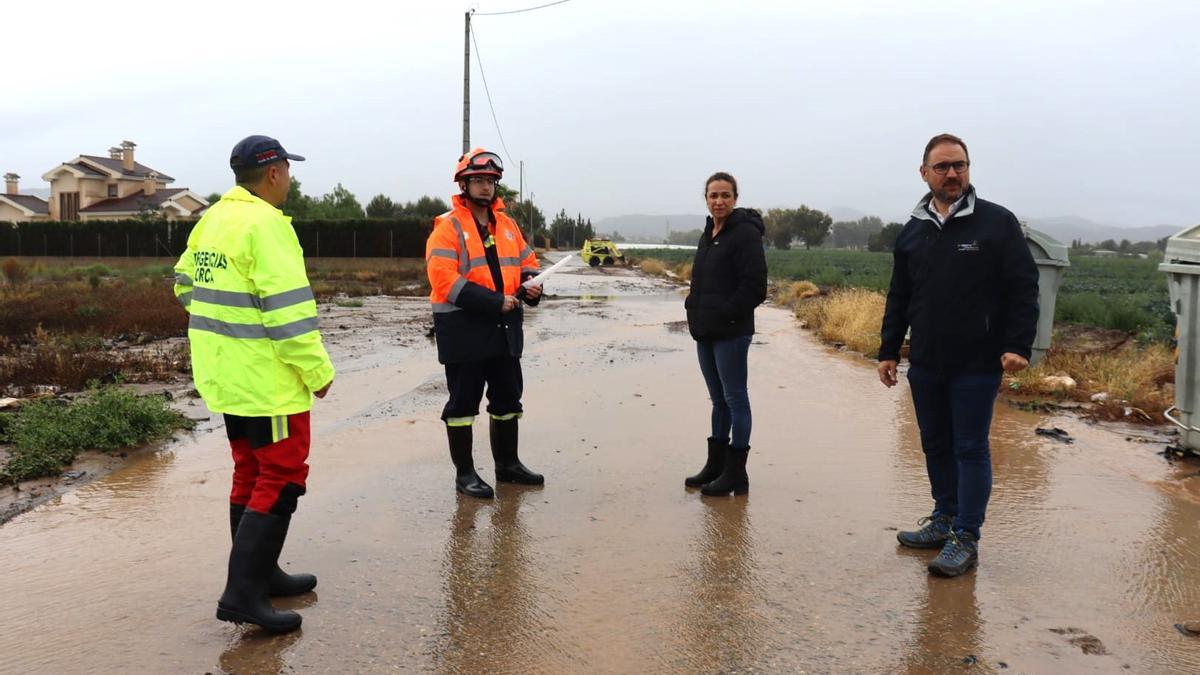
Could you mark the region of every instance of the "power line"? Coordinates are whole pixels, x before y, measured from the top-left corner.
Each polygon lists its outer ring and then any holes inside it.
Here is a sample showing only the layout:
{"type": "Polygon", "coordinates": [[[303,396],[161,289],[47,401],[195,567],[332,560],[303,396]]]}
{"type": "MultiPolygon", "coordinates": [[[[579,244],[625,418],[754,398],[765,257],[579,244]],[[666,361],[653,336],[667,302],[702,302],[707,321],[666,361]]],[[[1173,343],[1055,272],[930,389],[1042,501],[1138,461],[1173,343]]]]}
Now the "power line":
{"type": "Polygon", "coordinates": [[[528,12],[553,6],[568,2],[571,0],[557,0],[559,1],[518,10],[498,12],[480,13],[482,12],[474,12],[475,15],[480,16],[493,16],[513,14],[528,12]]]}
{"type": "Polygon", "coordinates": [[[475,48],[475,53],[481,76],[496,130],[506,157],[510,165],[514,164],[503,137],[491,97],[481,60],[480,51],[476,40],[474,27],[472,25],[471,30],[471,38],[475,48]]]}

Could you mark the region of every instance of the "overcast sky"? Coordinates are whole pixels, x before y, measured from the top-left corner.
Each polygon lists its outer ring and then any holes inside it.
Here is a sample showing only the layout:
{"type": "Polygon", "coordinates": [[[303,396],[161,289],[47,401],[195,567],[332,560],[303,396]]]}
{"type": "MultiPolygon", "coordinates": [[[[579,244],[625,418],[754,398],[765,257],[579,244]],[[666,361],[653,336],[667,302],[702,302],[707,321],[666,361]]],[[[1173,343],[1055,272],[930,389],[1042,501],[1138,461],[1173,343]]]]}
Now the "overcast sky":
{"type": "MultiPolygon", "coordinates": [[[[917,1],[694,1],[574,0],[529,13],[473,18],[487,80],[511,161],[526,161],[527,188],[548,214],[562,208],[594,218],[633,213],[703,213],[702,182],[714,170],[730,170],[741,182],[741,206],[851,207],[893,220],[906,214],[924,190],[917,171],[924,143],[936,132],[955,132],[969,143],[978,193],[1031,219],[1072,214],[1122,226],[1200,223],[1200,4],[1193,0],[1130,2],[1016,0],[957,3],[917,1]]],[[[137,159],[204,195],[229,187],[228,150],[245,134],[267,133],[310,161],[292,168],[306,193],[320,195],[340,181],[364,202],[380,192],[400,201],[454,192],[450,176],[462,144],[463,12],[473,6],[481,13],[526,8],[549,0],[483,0],[473,5],[446,1],[218,2],[191,2],[61,3],[4,3],[6,77],[0,78],[0,170],[20,173],[23,188],[47,187],[40,174],[80,154],[100,154],[126,138],[138,142],[137,159]]],[[[503,153],[473,55],[471,142],[503,153]]],[[[505,182],[518,184],[514,165],[505,182]]]]}

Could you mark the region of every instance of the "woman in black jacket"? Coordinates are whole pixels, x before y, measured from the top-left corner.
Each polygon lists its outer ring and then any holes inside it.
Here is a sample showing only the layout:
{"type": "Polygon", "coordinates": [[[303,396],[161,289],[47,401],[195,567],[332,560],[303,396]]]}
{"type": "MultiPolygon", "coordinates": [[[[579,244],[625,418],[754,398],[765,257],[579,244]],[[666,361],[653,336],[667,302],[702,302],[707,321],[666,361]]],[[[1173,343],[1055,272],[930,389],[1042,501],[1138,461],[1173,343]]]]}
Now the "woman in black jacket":
{"type": "Polygon", "coordinates": [[[751,427],[751,412],[747,387],[748,351],[754,331],[754,309],[766,299],[767,273],[762,241],[764,226],[760,214],[753,209],[736,208],[738,193],[736,180],[729,173],[717,172],[706,181],[705,196],[710,215],[699,242],[693,264],[690,291],[685,303],[690,333],[696,341],[700,365],[712,402],[712,433],[708,440],[708,459],[701,472],[684,480],[687,487],[701,487],[703,495],[747,494],[749,487],[746,465],[751,427]]]}

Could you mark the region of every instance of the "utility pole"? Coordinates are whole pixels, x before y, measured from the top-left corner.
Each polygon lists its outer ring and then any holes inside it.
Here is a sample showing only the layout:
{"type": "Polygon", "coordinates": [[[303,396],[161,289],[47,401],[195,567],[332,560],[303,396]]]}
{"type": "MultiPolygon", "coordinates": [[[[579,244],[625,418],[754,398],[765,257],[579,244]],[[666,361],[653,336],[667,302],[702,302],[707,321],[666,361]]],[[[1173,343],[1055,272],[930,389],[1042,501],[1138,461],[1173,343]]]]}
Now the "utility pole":
{"type": "Polygon", "coordinates": [[[518,201],[523,201],[523,191],[524,175],[523,160],[519,160],[519,197],[518,201]]]}
{"type": "Polygon", "coordinates": [[[465,12],[464,70],[463,107],[463,143],[462,152],[464,156],[470,149],[470,55],[471,17],[472,11],[465,12]]]}

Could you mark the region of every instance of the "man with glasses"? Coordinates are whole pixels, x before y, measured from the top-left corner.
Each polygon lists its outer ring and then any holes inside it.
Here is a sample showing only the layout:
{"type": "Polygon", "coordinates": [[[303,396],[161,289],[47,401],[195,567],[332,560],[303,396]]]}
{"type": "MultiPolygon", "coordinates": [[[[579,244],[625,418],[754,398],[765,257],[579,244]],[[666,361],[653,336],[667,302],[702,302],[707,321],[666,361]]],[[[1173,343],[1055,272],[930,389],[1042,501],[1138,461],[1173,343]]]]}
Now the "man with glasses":
{"type": "Polygon", "coordinates": [[[536,274],[538,266],[533,249],[526,243],[517,224],[507,215],[503,202],[495,195],[504,167],[499,156],[478,147],[460,157],[454,175],[461,193],[452,198],[452,210],[436,218],[427,244],[426,257],[439,362],[444,365],[450,397],[441,416],[446,425],[452,462],[456,468],[455,490],[470,497],[492,499],[494,491],[477,473],[473,461],[473,425],[486,385],[490,420],[490,439],[497,481],[540,486],[545,480],[522,464],[518,456],[518,421],[521,416],[522,374],[519,360],[523,346],[523,302],[532,306],[540,302],[541,285],[523,287],[521,283],[536,274]]]}
{"type": "Polygon", "coordinates": [[[898,532],[899,543],[913,548],[942,548],[929,567],[931,574],[957,576],[977,565],[979,538],[992,486],[989,434],[993,408],[1003,372],[1017,372],[1027,367],[1038,318],[1038,273],[1017,218],[1004,207],[978,198],[969,179],[970,160],[965,142],[953,135],[941,134],[928,141],[919,171],[930,190],[919,202],[895,243],[893,271],[882,324],[878,376],[888,388],[897,384],[897,366],[906,332],[911,330],[908,376],[934,502],[932,514],[920,521],[920,530],[898,532]]]}

